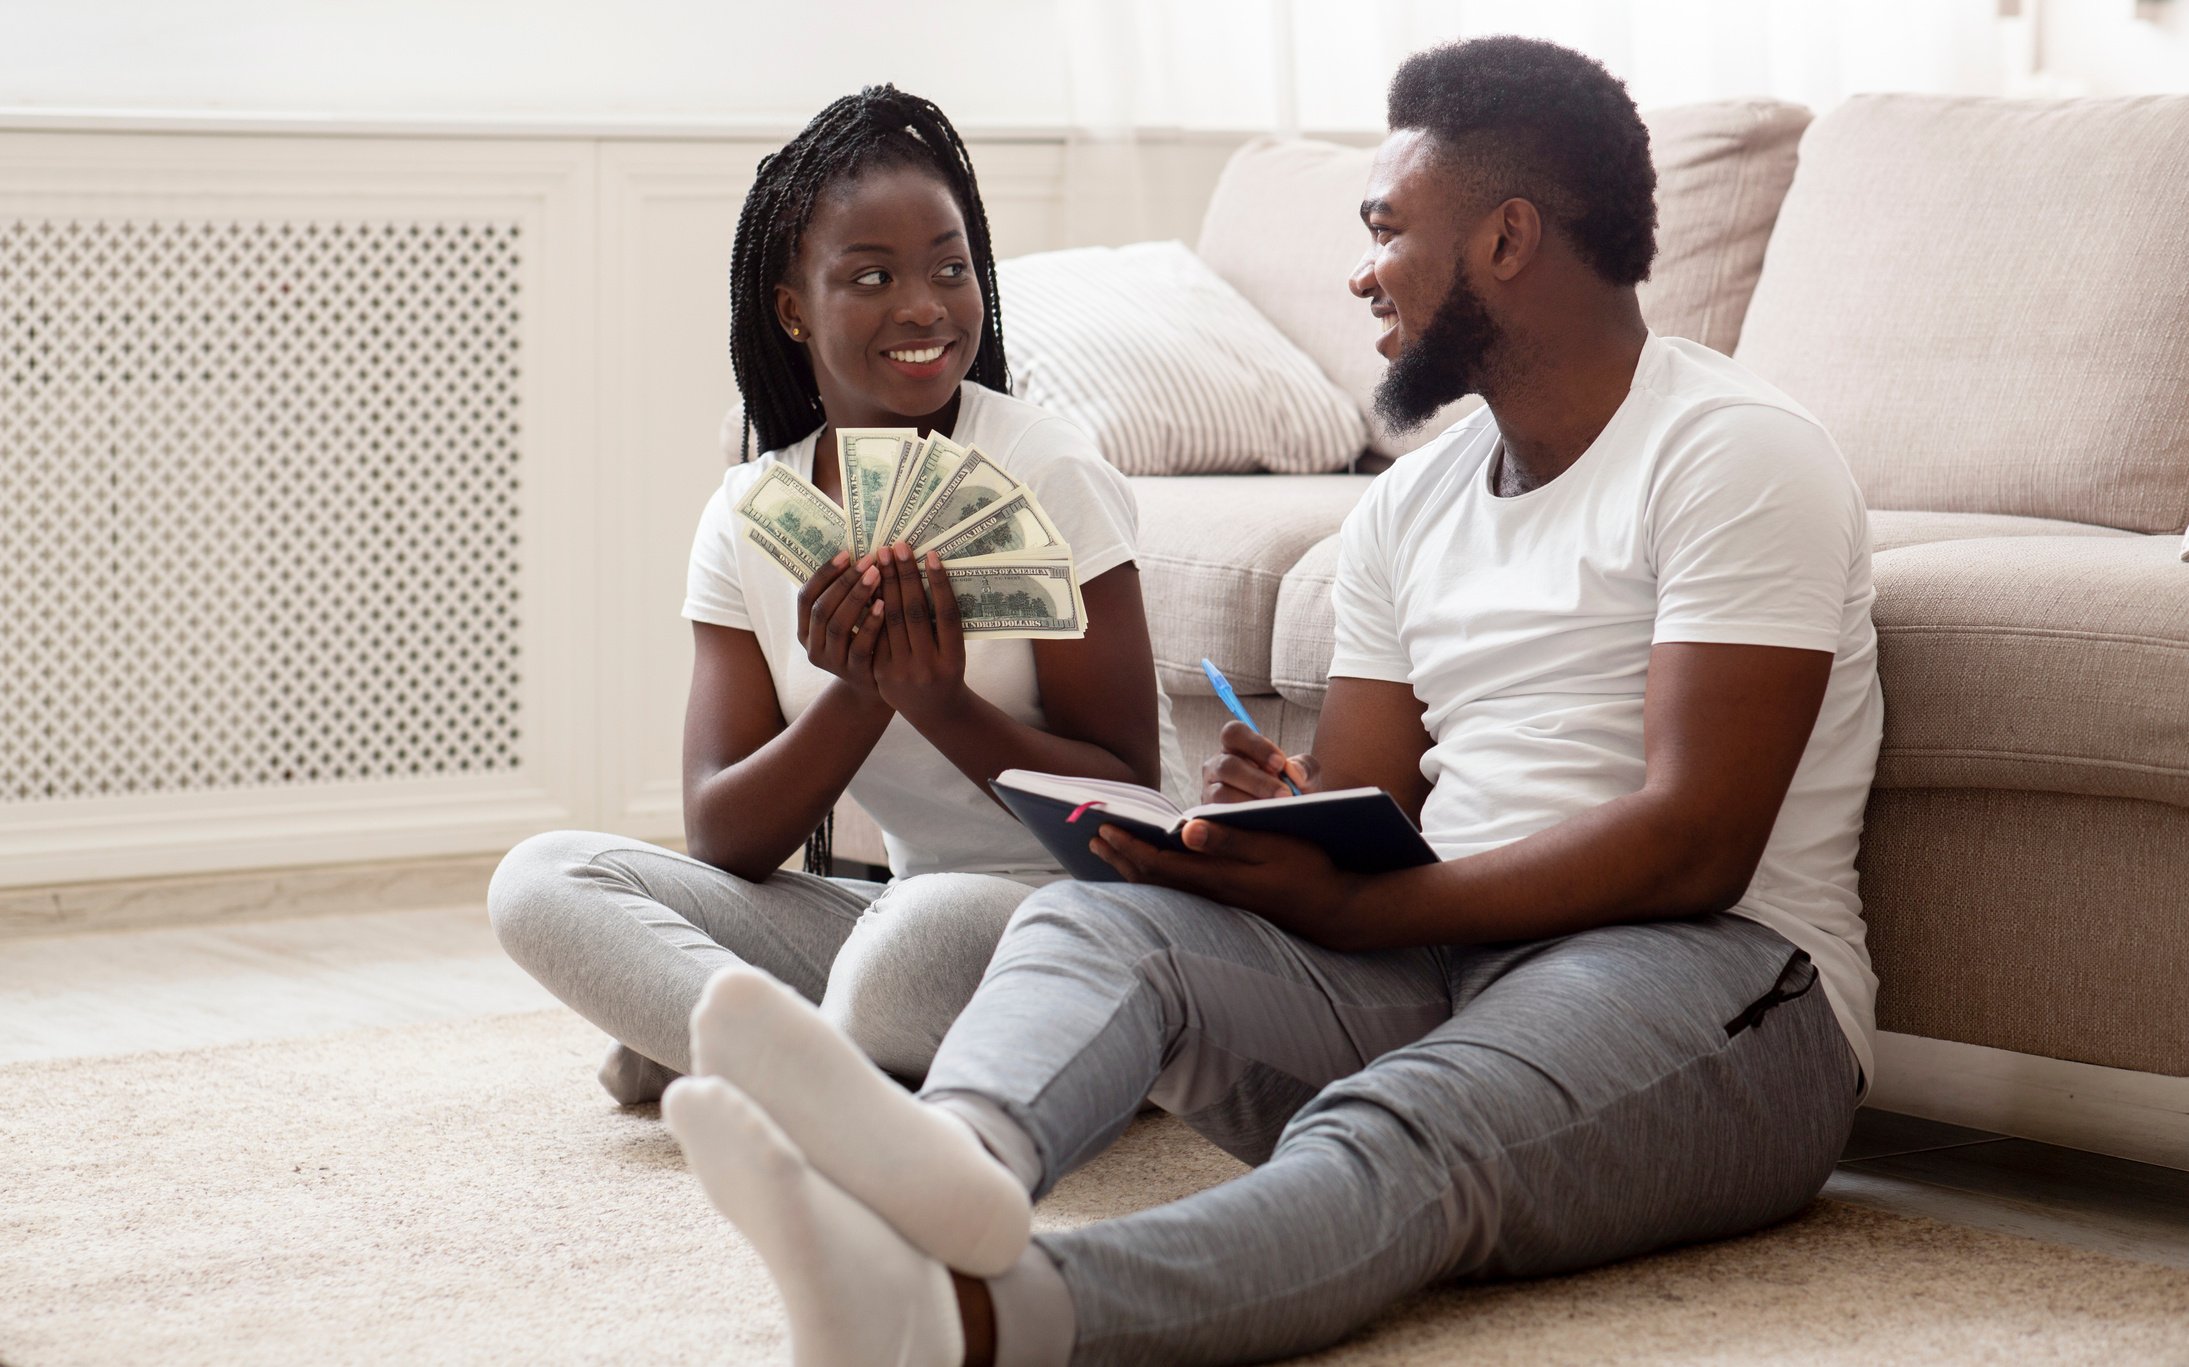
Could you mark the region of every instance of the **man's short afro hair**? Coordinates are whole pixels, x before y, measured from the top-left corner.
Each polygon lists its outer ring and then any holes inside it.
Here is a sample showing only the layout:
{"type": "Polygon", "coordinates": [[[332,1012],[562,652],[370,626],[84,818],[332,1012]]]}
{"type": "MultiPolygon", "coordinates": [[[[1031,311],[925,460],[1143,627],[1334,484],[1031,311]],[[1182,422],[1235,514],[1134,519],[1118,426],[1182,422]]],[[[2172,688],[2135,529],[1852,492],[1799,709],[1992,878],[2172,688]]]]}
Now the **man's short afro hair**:
{"type": "Polygon", "coordinates": [[[1597,273],[1614,285],[1635,285],[1647,278],[1655,252],[1655,178],[1648,133],[1626,88],[1596,60],[1553,43],[1510,35],[1455,42],[1415,54],[1401,64],[1388,90],[1388,124],[1392,130],[1421,130],[1481,175],[1497,202],[1516,197],[1531,200],[1597,273]]]}

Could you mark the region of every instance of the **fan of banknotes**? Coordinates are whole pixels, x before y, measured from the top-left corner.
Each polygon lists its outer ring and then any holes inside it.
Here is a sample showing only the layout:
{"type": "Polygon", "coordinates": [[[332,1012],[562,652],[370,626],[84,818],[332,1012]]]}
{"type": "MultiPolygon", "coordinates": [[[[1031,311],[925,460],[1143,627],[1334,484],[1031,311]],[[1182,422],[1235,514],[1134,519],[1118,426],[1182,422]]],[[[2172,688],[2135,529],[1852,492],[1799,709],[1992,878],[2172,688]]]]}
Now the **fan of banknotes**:
{"type": "Polygon", "coordinates": [[[922,438],[912,429],[839,429],[837,447],[844,503],[840,506],[783,463],[771,463],[737,506],[749,539],[802,586],[835,555],[848,549],[855,560],[876,547],[909,542],[924,565],[929,550],[939,554],[955,598],[964,634],[990,639],[1083,637],[1085,612],[1072,553],[1031,492],[977,448],[963,447],[938,434],[922,438]]]}

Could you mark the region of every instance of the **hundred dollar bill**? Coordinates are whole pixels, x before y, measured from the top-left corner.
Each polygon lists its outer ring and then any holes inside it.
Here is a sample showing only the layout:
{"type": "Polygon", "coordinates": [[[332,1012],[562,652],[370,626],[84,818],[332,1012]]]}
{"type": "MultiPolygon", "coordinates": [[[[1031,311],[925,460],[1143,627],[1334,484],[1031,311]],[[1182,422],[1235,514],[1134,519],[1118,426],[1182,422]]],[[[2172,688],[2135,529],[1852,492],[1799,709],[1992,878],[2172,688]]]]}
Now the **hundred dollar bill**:
{"type": "Polygon", "coordinates": [[[917,437],[911,429],[876,429],[844,428],[836,433],[839,474],[854,558],[863,557],[876,545],[875,534],[882,510],[917,437]]]}
{"type": "Polygon", "coordinates": [[[911,479],[913,470],[923,463],[935,439],[934,434],[924,437],[915,437],[905,448],[897,469],[881,504],[875,528],[873,543],[877,547],[892,543],[888,533],[893,518],[911,479]]]}
{"type": "Polygon", "coordinates": [[[873,545],[877,547],[891,543],[893,539],[890,535],[891,524],[913,478],[913,472],[925,463],[936,439],[934,435],[913,438],[908,444],[881,505],[874,532],[873,545]]]}
{"type": "Polygon", "coordinates": [[[769,554],[770,558],[801,584],[811,579],[832,556],[849,548],[849,530],[842,511],[834,502],[784,464],[770,464],[739,503],[735,511],[748,522],[747,536],[769,554]]]}
{"type": "Polygon", "coordinates": [[[1004,564],[1047,563],[1077,563],[1068,543],[1061,543],[1043,547],[1032,547],[1014,552],[962,557],[944,563],[949,566],[967,565],[977,568],[991,563],[1004,564]]]}
{"type": "Polygon", "coordinates": [[[1062,565],[1069,571],[1068,579],[1074,606],[1073,612],[1083,624],[1086,620],[1086,611],[1081,591],[1075,558],[1068,545],[1060,544],[1055,546],[1036,548],[1002,554],[965,558],[945,563],[946,573],[961,570],[979,570],[997,566],[1018,567],[1033,565],[1062,565]]]}
{"type": "Polygon", "coordinates": [[[790,577],[802,586],[813,577],[806,571],[806,561],[758,526],[748,525],[745,536],[790,577]]]}
{"type": "Polygon", "coordinates": [[[945,565],[965,636],[987,639],[1053,638],[1078,639],[1085,634],[1085,613],[1070,561],[991,557],[981,562],[945,565]]]}
{"type": "Polygon", "coordinates": [[[937,532],[927,543],[914,545],[916,553],[924,557],[931,549],[946,562],[970,557],[994,555],[1062,545],[1063,541],[1029,490],[1022,488],[992,504],[956,526],[937,532]]]}
{"type": "Polygon", "coordinates": [[[977,449],[969,451],[965,459],[949,475],[900,536],[917,547],[923,547],[939,533],[954,528],[990,505],[1024,487],[977,449]]]}
{"type": "Polygon", "coordinates": [[[933,434],[917,446],[883,516],[881,533],[876,544],[893,544],[901,540],[918,516],[971,452],[939,434],[933,434]]]}

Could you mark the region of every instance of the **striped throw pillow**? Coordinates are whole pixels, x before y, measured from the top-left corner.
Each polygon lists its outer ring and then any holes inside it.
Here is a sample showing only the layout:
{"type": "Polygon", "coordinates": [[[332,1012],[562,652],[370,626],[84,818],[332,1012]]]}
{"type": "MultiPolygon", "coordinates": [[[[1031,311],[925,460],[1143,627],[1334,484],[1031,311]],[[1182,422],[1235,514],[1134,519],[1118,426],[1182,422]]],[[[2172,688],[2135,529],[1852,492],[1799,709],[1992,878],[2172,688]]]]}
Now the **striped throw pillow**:
{"type": "Polygon", "coordinates": [[[1083,427],[1111,463],[1130,475],[1175,475],[1253,471],[1312,473],[1344,469],[1362,453],[1369,437],[1359,406],[1303,352],[1181,242],[1057,250],[998,263],[1013,393],[1083,427]]]}

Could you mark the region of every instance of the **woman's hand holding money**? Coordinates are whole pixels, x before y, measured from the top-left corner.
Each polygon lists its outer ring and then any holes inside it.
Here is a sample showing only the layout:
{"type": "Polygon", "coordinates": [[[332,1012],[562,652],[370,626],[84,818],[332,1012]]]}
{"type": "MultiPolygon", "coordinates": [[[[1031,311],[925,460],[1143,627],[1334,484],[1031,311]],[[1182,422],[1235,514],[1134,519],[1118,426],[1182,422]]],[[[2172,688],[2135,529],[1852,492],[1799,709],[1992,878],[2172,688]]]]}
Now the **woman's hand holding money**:
{"type": "Polygon", "coordinates": [[[881,622],[873,630],[886,641],[873,655],[873,679],[884,702],[916,724],[960,707],[966,699],[964,637],[955,595],[937,554],[928,553],[924,582],[920,559],[906,542],[878,549],[875,566],[880,572],[881,622]]]}
{"type": "Polygon", "coordinates": [[[864,700],[887,706],[878,687],[874,661],[883,640],[881,587],[885,574],[872,563],[853,564],[847,551],[832,557],[798,593],[799,637],[811,663],[839,679],[864,700]]]}

